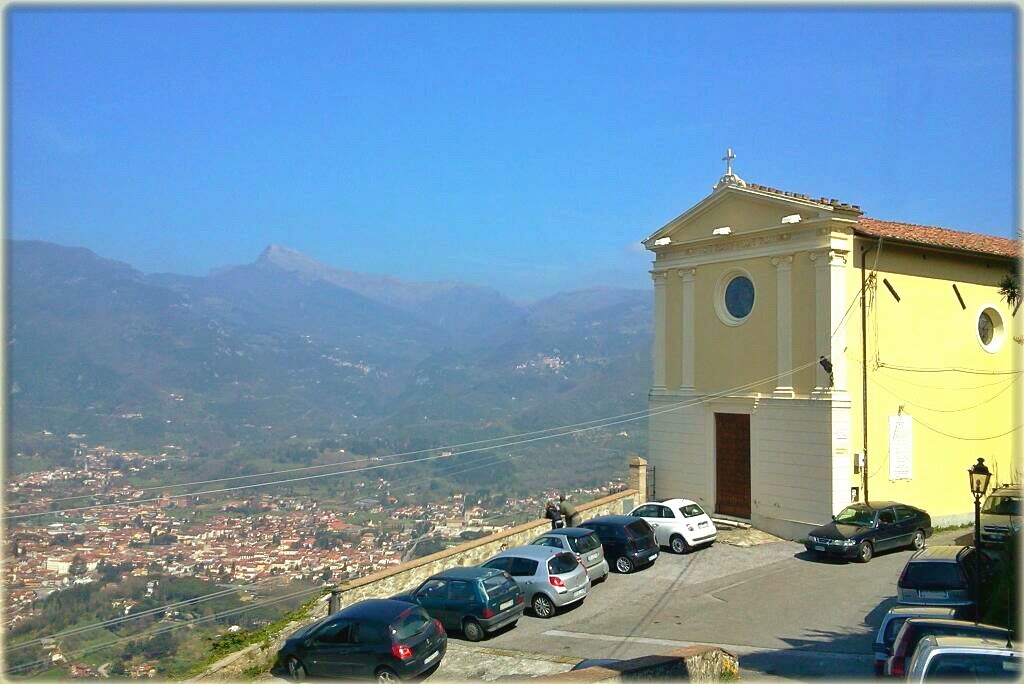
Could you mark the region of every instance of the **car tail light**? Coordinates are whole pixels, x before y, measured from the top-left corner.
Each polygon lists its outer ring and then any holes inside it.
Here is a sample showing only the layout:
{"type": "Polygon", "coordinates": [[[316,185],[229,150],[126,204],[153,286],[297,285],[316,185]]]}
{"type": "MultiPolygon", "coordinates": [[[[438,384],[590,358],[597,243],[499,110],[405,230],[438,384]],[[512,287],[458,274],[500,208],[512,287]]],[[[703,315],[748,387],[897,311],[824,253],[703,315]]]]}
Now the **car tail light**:
{"type": "Polygon", "coordinates": [[[434,619],[433,622],[439,634],[443,635],[446,634],[443,624],[437,619],[434,619]]]}
{"type": "Polygon", "coordinates": [[[562,579],[556,576],[549,577],[549,582],[552,586],[565,588],[565,585],[562,579]]]}
{"type": "Polygon", "coordinates": [[[486,619],[490,619],[490,618],[494,617],[495,613],[489,607],[485,607],[482,612],[482,617],[486,619]]]}
{"type": "Polygon", "coordinates": [[[402,644],[392,644],[392,655],[400,660],[406,660],[413,657],[413,651],[409,646],[402,644]]]}
{"type": "Polygon", "coordinates": [[[898,588],[906,588],[905,582],[907,574],[910,565],[908,562],[904,567],[898,580],[897,584],[898,588]]]}
{"type": "Polygon", "coordinates": [[[636,542],[633,538],[630,538],[629,541],[631,547],[634,552],[638,551],[639,550],[636,542]]]}
{"type": "Polygon", "coordinates": [[[890,671],[891,675],[901,677],[905,676],[904,665],[904,659],[901,657],[896,657],[892,659],[890,671]]]}
{"type": "Polygon", "coordinates": [[[524,603],[524,595],[521,593],[516,596],[515,602],[516,604],[520,604],[524,603]]]}

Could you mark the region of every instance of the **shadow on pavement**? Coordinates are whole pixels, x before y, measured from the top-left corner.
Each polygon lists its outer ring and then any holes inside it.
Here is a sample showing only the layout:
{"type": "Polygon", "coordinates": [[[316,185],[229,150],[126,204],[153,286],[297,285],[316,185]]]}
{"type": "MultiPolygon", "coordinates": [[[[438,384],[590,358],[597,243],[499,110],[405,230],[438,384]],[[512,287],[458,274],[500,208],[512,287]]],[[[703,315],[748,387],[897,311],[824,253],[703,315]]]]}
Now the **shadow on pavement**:
{"type": "Polygon", "coordinates": [[[802,678],[824,677],[849,679],[871,677],[873,660],[871,645],[875,634],[886,612],[896,604],[896,597],[890,597],[881,602],[865,615],[863,623],[850,632],[815,630],[807,632],[803,637],[783,638],[790,648],[762,652],[740,656],[740,669],[758,672],[766,675],[802,678]]]}

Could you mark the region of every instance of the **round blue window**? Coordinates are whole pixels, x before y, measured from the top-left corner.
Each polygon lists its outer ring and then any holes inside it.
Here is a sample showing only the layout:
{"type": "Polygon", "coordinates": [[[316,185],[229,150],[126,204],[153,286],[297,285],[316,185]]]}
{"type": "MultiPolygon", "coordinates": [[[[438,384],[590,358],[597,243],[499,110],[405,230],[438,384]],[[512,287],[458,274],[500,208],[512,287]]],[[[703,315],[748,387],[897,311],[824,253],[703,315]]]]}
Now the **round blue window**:
{"type": "Polygon", "coordinates": [[[750,279],[745,276],[737,276],[730,281],[726,288],[725,295],[725,305],[729,314],[736,319],[744,319],[750,314],[754,301],[754,288],[750,279]]]}

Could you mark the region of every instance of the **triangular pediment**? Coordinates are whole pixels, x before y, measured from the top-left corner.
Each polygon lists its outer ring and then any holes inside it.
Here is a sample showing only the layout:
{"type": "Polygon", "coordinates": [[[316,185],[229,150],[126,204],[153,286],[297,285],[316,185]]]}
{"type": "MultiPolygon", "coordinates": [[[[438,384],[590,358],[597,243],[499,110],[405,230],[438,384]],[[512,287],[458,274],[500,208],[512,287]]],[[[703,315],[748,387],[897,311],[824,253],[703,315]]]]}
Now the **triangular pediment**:
{"type": "Polygon", "coordinates": [[[714,230],[728,226],[732,235],[763,231],[782,226],[783,217],[799,214],[802,221],[833,216],[833,207],[799,196],[787,196],[739,186],[725,186],[717,189],[697,204],[668,223],[644,241],[645,246],[652,249],[657,241],[670,237],[672,244],[705,240],[711,237],[714,230]]]}

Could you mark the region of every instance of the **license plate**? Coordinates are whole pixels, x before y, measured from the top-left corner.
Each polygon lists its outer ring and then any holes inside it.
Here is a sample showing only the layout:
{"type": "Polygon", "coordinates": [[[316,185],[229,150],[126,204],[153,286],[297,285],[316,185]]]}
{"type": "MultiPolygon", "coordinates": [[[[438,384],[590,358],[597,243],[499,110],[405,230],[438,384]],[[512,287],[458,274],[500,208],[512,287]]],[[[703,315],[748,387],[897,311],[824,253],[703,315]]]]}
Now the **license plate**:
{"type": "Polygon", "coordinates": [[[823,552],[827,549],[822,545],[815,545],[814,548],[815,551],[819,551],[823,552]]]}
{"type": "Polygon", "coordinates": [[[589,561],[593,561],[597,559],[598,557],[597,551],[593,553],[589,554],[587,558],[589,561]]]}
{"type": "Polygon", "coordinates": [[[582,588],[574,591],[573,595],[574,597],[578,597],[583,596],[586,592],[586,588],[582,588]]]}
{"type": "Polygon", "coordinates": [[[656,559],[658,554],[653,554],[648,557],[648,560],[654,560],[656,559]]]}
{"type": "Polygon", "coordinates": [[[435,651],[435,652],[428,656],[424,659],[424,663],[428,663],[431,662],[439,657],[440,651],[435,651]]]}
{"type": "Polygon", "coordinates": [[[513,605],[513,601],[510,600],[500,604],[499,609],[501,610],[505,610],[509,608],[513,605]]]}
{"type": "Polygon", "coordinates": [[[948,598],[947,592],[937,591],[920,591],[919,594],[921,598],[936,598],[943,599],[948,598]]]}
{"type": "Polygon", "coordinates": [[[701,528],[707,527],[709,522],[705,521],[704,522],[700,522],[698,526],[701,528]]]}

